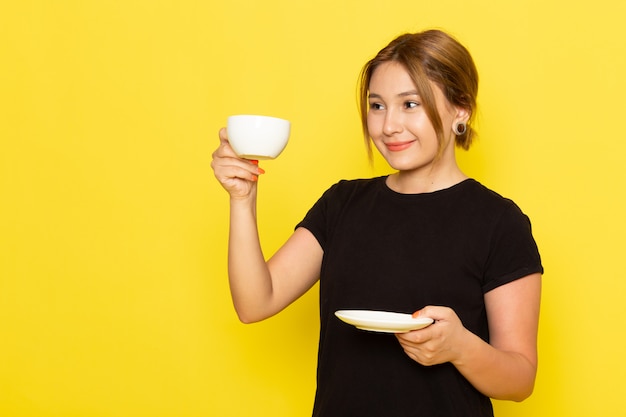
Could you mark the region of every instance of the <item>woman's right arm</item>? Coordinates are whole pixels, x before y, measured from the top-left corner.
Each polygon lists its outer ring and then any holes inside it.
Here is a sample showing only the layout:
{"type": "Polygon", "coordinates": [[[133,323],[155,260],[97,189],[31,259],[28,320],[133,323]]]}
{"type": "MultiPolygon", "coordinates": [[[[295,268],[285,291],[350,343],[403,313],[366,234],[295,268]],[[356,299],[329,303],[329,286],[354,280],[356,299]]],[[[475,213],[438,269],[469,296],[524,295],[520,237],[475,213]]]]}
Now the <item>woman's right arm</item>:
{"type": "Polygon", "coordinates": [[[221,129],[220,134],[220,146],[213,154],[212,168],[217,179],[230,195],[230,221],[228,255],[228,268],[230,288],[234,306],[241,321],[245,323],[260,321],[277,313],[293,302],[313,286],[319,277],[323,252],[317,240],[307,229],[298,228],[281,248],[266,262],[261,248],[257,225],[256,209],[257,179],[264,172],[253,162],[238,158],[228,143],[226,129],[221,129]]]}

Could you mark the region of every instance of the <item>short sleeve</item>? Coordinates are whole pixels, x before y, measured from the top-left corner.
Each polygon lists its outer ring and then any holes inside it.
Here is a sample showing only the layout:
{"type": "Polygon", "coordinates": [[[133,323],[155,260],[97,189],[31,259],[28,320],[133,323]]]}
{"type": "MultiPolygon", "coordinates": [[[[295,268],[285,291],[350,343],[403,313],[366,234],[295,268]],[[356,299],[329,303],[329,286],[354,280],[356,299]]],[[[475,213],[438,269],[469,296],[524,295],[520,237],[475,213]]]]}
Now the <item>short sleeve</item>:
{"type": "Polygon", "coordinates": [[[304,227],[312,233],[318,241],[321,247],[325,250],[332,229],[330,224],[333,212],[335,211],[338,204],[340,191],[339,190],[341,182],[334,185],[324,192],[324,193],[305,215],[304,219],[297,224],[295,228],[304,227]]]}
{"type": "Polygon", "coordinates": [[[488,292],[500,286],[534,273],[543,273],[543,268],[537,245],[533,237],[531,224],[529,219],[512,201],[510,206],[505,210],[496,225],[490,240],[490,251],[486,266],[483,287],[483,293],[488,292]]]}

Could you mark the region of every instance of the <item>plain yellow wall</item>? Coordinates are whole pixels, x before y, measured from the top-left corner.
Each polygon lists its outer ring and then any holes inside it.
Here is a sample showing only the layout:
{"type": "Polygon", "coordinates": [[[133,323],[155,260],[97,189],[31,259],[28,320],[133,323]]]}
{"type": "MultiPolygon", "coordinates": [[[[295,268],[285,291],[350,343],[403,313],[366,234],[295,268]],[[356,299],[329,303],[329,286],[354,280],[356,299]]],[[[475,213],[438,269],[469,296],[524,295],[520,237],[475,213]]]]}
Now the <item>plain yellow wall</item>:
{"type": "Polygon", "coordinates": [[[322,192],[339,178],[367,177],[387,172],[380,159],[370,168],[363,148],[356,108],[355,82],[362,64],[397,34],[434,27],[443,28],[460,38],[473,53],[481,76],[478,144],[459,158],[466,172],[515,201],[530,215],[546,268],[540,332],[540,367],[534,396],[522,403],[495,402],[498,416],[617,416],[626,408],[623,382],[626,310],[624,269],[626,132],[624,128],[626,56],[626,8],[623,1],[463,1],[211,0],[1,1],[0,14],[0,415],[10,417],[304,416],[310,413],[315,385],[317,334],[317,298],[314,290],[272,320],[248,326],[238,323],[231,305],[226,279],[227,196],[211,175],[210,156],[218,142],[217,131],[232,113],[259,113],[285,117],[294,122],[290,145],[278,160],[261,163],[267,172],[260,180],[259,223],[265,252],[271,255],[322,192]]]}

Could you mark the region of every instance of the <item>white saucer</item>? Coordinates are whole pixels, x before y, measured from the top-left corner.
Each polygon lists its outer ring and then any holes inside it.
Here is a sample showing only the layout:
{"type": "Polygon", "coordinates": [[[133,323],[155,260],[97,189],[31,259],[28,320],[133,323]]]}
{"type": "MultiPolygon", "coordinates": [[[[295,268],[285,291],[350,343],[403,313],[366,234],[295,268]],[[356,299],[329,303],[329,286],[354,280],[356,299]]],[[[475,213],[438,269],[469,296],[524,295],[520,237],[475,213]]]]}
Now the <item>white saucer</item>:
{"type": "Polygon", "coordinates": [[[390,333],[402,333],[423,328],[433,323],[433,319],[424,317],[414,318],[409,314],[380,311],[366,310],[340,310],[335,312],[336,316],[343,321],[363,330],[390,333]]]}

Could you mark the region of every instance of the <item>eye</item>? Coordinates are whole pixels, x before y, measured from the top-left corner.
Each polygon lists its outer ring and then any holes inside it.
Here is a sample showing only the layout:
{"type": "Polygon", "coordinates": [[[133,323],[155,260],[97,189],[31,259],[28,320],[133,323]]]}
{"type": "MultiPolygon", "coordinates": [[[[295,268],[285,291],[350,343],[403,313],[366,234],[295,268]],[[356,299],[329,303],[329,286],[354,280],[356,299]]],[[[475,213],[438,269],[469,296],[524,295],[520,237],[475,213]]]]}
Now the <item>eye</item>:
{"type": "Polygon", "coordinates": [[[369,104],[371,110],[380,110],[384,109],[384,105],[380,103],[376,102],[371,102],[370,105],[369,104]]]}
{"type": "Polygon", "coordinates": [[[405,108],[407,109],[411,109],[416,108],[421,105],[420,104],[420,103],[416,101],[408,101],[404,103],[405,108]]]}

